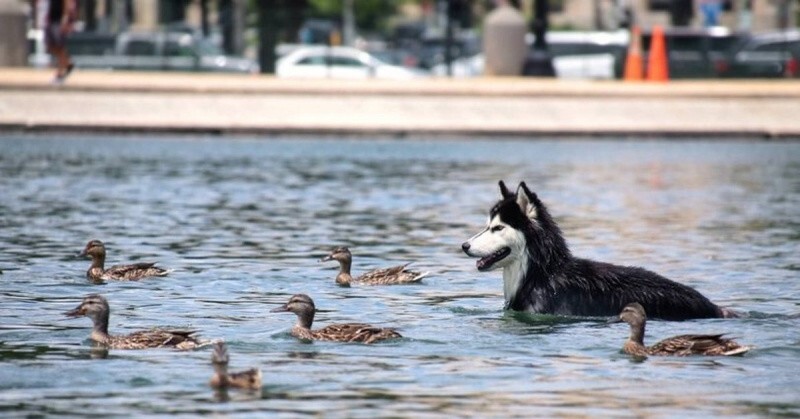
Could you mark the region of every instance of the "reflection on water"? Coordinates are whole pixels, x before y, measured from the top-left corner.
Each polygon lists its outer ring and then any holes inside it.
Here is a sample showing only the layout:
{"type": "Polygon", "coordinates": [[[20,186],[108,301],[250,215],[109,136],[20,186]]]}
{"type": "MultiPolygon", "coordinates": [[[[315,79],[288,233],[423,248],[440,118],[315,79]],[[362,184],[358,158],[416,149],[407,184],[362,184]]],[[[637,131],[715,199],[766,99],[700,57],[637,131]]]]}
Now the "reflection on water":
{"type": "Polygon", "coordinates": [[[605,415],[800,415],[796,372],[800,338],[798,263],[800,244],[800,144],[794,143],[627,141],[431,141],[61,137],[0,137],[0,301],[0,415],[248,414],[317,415],[357,417],[455,415],[504,416],[605,415]],[[648,323],[648,342],[679,333],[730,332],[758,349],[742,358],[649,359],[640,363],[618,353],[628,329],[599,321],[503,312],[500,273],[479,274],[458,245],[481,228],[502,178],[512,183],[525,179],[550,207],[577,255],[626,264],[642,265],[699,289],[714,301],[751,314],[743,319],[648,323]],[[212,371],[209,351],[98,351],[89,345],[90,320],[64,318],[62,314],[91,292],[104,293],[111,305],[110,331],[120,333],[153,326],[193,327],[204,336],[228,341],[232,370],[258,365],[265,374],[262,391],[216,393],[206,385],[212,371]],[[320,310],[315,325],[352,321],[398,327],[406,339],[373,346],[298,342],[287,333],[295,318],[268,312],[299,291],[311,294],[320,310]],[[416,269],[435,273],[417,286],[339,288],[333,281],[337,267],[316,262],[335,245],[349,245],[354,253],[354,272],[413,260],[416,269]],[[84,277],[89,262],[73,256],[92,237],[106,242],[109,264],[151,260],[175,270],[169,277],[129,283],[90,284],[84,277]]]}

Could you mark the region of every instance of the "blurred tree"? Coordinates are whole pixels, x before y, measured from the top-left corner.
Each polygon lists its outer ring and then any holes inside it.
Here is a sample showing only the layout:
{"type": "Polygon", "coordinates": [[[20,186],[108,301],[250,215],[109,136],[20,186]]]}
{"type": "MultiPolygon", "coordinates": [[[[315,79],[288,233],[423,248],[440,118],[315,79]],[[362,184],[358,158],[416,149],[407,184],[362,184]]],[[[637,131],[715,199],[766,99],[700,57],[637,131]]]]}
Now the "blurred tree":
{"type": "MultiPolygon", "coordinates": [[[[398,12],[399,7],[405,2],[397,0],[355,0],[355,4],[354,11],[356,23],[358,29],[369,32],[380,31],[385,31],[387,20],[398,12]]],[[[343,0],[307,0],[310,6],[309,15],[320,18],[325,18],[338,21],[341,21],[343,0]]]]}
{"type": "MultiPolygon", "coordinates": [[[[168,24],[185,21],[186,15],[186,9],[191,0],[175,0],[165,1],[163,0],[158,2],[158,18],[160,23],[164,24],[168,24]]],[[[116,7],[118,2],[112,0],[108,2],[112,7],[116,7]]]]}
{"type": "Polygon", "coordinates": [[[258,26],[259,18],[261,12],[270,14],[267,18],[273,18],[276,22],[272,30],[277,31],[275,35],[277,42],[297,42],[298,32],[308,11],[308,0],[267,0],[265,5],[261,0],[247,0],[248,22],[248,26],[258,26]]]}

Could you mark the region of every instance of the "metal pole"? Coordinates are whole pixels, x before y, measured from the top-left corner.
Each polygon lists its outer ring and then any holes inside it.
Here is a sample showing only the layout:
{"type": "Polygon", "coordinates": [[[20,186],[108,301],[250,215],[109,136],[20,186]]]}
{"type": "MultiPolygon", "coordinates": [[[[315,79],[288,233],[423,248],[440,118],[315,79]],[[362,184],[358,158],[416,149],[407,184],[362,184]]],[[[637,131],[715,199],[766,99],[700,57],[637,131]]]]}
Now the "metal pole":
{"type": "Polygon", "coordinates": [[[354,6],[354,0],[344,0],[342,12],[343,24],[343,40],[342,44],[348,46],[353,46],[355,38],[355,29],[354,6]]]}
{"type": "Polygon", "coordinates": [[[532,21],[532,31],[535,37],[534,43],[527,56],[523,68],[523,75],[539,77],[555,77],[555,72],[552,61],[545,38],[548,25],[548,20],[549,4],[547,0],[535,0],[534,7],[534,17],[532,21]]]}
{"type": "Polygon", "coordinates": [[[260,73],[274,73],[276,56],[275,49],[277,43],[278,31],[278,20],[276,16],[277,5],[275,0],[260,0],[256,2],[257,6],[258,20],[259,56],[260,73]]]}
{"type": "Polygon", "coordinates": [[[446,0],[447,2],[445,10],[446,17],[445,24],[445,41],[444,48],[446,67],[446,73],[449,78],[453,76],[452,62],[453,60],[453,44],[454,38],[452,16],[455,5],[454,2],[459,0],[446,0]]]}
{"type": "Polygon", "coordinates": [[[200,0],[201,20],[201,24],[202,34],[205,39],[210,35],[209,20],[209,13],[208,0],[200,0]]]}

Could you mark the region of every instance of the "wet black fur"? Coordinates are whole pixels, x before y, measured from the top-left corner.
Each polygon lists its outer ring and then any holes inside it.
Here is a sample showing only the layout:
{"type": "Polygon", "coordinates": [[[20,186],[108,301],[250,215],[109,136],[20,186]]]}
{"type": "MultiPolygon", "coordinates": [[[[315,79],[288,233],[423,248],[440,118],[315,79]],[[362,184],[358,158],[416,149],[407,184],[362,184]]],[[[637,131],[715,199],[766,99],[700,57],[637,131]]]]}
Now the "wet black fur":
{"type": "Polygon", "coordinates": [[[500,181],[504,198],[491,209],[491,216],[499,214],[502,221],[525,234],[529,254],[528,271],[517,292],[507,304],[507,309],[561,315],[588,316],[615,316],[629,303],[638,302],[644,307],[649,317],[670,320],[723,317],[726,313],[693,288],[673,281],[641,267],[622,266],[573,257],[559,228],[535,193],[531,192],[524,183],[520,184],[521,193],[525,193],[537,212],[535,221],[530,221],[517,204],[516,194],[510,193],[500,181]]]}

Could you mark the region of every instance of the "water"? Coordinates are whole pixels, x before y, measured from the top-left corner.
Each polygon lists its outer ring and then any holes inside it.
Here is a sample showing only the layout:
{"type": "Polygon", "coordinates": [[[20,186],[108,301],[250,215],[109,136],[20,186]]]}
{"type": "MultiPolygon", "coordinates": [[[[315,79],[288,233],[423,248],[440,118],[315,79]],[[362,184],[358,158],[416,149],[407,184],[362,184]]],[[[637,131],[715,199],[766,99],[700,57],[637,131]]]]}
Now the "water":
{"type": "Polygon", "coordinates": [[[385,140],[15,136],[0,136],[0,416],[54,415],[225,414],[323,415],[332,417],[541,416],[574,415],[649,416],[800,415],[800,258],[800,142],[770,143],[727,141],[393,141],[385,140]],[[458,246],[482,227],[501,178],[514,184],[523,178],[550,207],[576,255],[648,268],[695,287],[716,302],[749,314],[743,319],[648,323],[648,342],[679,333],[729,332],[757,348],[745,357],[632,360],[618,352],[627,334],[626,325],[606,325],[601,319],[572,319],[503,312],[500,272],[478,273],[458,246]],[[204,337],[227,340],[234,370],[258,365],[265,375],[261,391],[216,393],[206,385],[212,373],[209,350],[92,351],[88,339],[90,319],[66,319],[61,313],[76,306],[84,294],[103,293],[112,304],[111,331],[121,333],[158,325],[200,328],[204,337]],[[316,325],[357,320],[400,328],[406,339],[377,345],[298,342],[288,334],[294,315],[268,312],[300,291],[312,295],[319,309],[316,325]],[[435,274],[417,286],[339,288],[334,284],[335,266],[316,262],[335,245],[349,245],[354,253],[354,272],[408,261],[435,274]],[[107,242],[109,264],[149,260],[177,270],[168,277],[131,283],[91,284],[83,277],[89,262],[73,257],[93,237],[107,242]]]}

